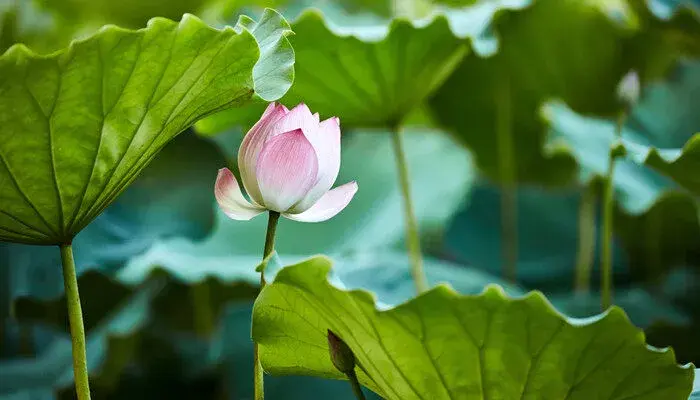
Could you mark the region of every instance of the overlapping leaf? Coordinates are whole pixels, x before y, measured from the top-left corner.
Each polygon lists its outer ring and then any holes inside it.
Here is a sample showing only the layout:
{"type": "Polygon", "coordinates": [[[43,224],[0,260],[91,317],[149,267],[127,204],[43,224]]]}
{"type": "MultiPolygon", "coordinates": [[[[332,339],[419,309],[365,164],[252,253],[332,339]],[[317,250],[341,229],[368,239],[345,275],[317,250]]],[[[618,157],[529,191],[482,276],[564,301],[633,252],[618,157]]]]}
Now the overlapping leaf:
{"type": "MultiPolygon", "coordinates": [[[[143,326],[126,336],[111,339],[96,357],[94,379],[99,394],[118,387],[119,379],[128,379],[129,371],[157,363],[167,355],[148,349],[155,337],[159,338],[158,351],[163,353],[168,346],[185,346],[183,355],[189,361],[189,367],[180,372],[186,376],[213,364],[223,364],[235,370],[234,387],[236,396],[244,397],[252,395],[252,376],[248,375],[252,346],[250,339],[250,320],[252,297],[256,290],[249,283],[257,283],[257,276],[249,271],[246,257],[233,255],[226,257],[197,258],[185,269],[162,269],[155,265],[142,264],[140,274],[133,270],[118,274],[116,280],[93,270],[80,277],[86,326],[89,337],[98,335],[100,327],[129,299],[139,296],[149,287],[157,283],[159,290],[149,295],[148,302],[140,303],[140,309],[133,317],[142,313],[150,316],[143,326]],[[193,356],[193,349],[198,349],[206,355],[193,356]],[[181,341],[182,336],[190,338],[186,344],[181,341]]],[[[390,252],[364,253],[340,258],[336,270],[345,285],[351,288],[368,288],[377,293],[383,304],[395,304],[410,299],[414,293],[414,284],[407,268],[408,260],[404,253],[390,252]]],[[[442,261],[428,258],[424,261],[430,283],[449,282],[464,293],[478,293],[488,284],[499,280],[487,274],[442,261]]],[[[44,300],[23,298],[15,302],[15,316],[22,324],[33,322],[57,328],[64,333],[68,333],[63,299],[44,300]]],[[[312,387],[300,387],[299,379],[267,377],[266,385],[270,398],[281,398],[281,392],[288,398],[307,398],[310,389],[330,396],[336,391],[334,398],[352,398],[352,392],[339,389],[345,386],[338,383],[306,379],[312,387]]],[[[23,369],[15,370],[22,382],[31,382],[30,377],[20,375],[23,369]]],[[[515,287],[506,287],[510,294],[517,295],[522,293],[515,287]]],[[[125,328],[124,321],[118,319],[112,324],[125,328]]],[[[25,394],[26,384],[13,386],[25,394]]],[[[271,264],[268,272],[274,272],[280,266],[271,264]]]]}
{"type": "MultiPolygon", "coordinates": [[[[608,150],[612,145],[621,146],[629,159],[640,165],[646,165],[669,177],[688,190],[698,196],[700,195],[700,178],[696,172],[700,169],[700,133],[693,135],[682,149],[659,149],[651,146],[645,138],[641,137],[632,130],[624,130],[621,142],[615,140],[615,124],[611,121],[583,117],[573,112],[562,104],[547,104],[545,112],[553,127],[564,136],[575,141],[576,145],[572,146],[572,150],[582,162],[585,167],[600,175],[604,174],[603,160],[607,157],[608,150]],[[595,158],[598,160],[586,162],[586,158],[595,158]]],[[[630,205],[628,208],[634,210],[636,207],[630,205]]]]}
{"type": "Polygon", "coordinates": [[[660,20],[650,14],[640,2],[615,2],[626,12],[624,21],[615,20],[611,14],[613,3],[548,0],[537,0],[524,10],[502,13],[492,28],[499,39],[499,50],[493,57],[482,58],[475,54],[468,56],[432,99],[431,104],[439,120],[476,153],[478,166],[493,180],[505,180],[512,175],[519,181],[552,184],[562,184],[571,181],[576,163],[572,156],[561,151],[543,151],[547,129],[546,123],[539,117],[539,108],[547,99],[558,98],[578,112],[608,116],[616,114],[621,107],[615,96],[616,85],[624,73],[633,68],[640,72],[645,79],[652,80],[668,72],[681,53],[697,52],[697,46],[690,44],[700,25],[688,12],[680,12],[668,21],[660,20]],[[500,164],[507,148],[515,149],[510,172],[500,164]]]}
{"type": "Polygon", "coordinates": [[[0,140],[0,240],[37,244],[67,243],[122,192],[163,146],[177,134],[203,116],[224,108],[240,105],[248,101],[256,94],[266,100],[274,100],[286,92],[293,76],[293,52],[284,38],[290,30],[284,19],[273,11],[267,11],[257,25],[244,17],[237,29],[214,30],[193,16],[185,16],[179,24],[165,19],[154,18],[145,29],[133,32],[110,26],[88,40],[73,43],[69,49],[47,56],[36,55],[22,46],[12,47],[0,59],[0,122],[4,130],[0,140]]]}
{"type": "MultiPolygon", "coordinates": [[[[72,362],[71,341],[66,335],[51,342],[35,359],[19,359],[12,362],[5,362],[0,370],[0,397],[11,396],[32,396],[32,398],[52,398],[53,391],[72,384],[73,378],[71,368],[72,362]]],[[[92,330],[87,341],[88,367],[92,373],[111,367],[102,363],[110,345],[120,341],[126,341],[147,324],[150,314],[149,303],[161,288],[158,281],[144,283],[142,290],[132,296],[125,296],[120,303],[106,314],[99,315],[92,325],[92,330]]]]}
{"type": "Polygon", "coordinates": [[[401,19],[395,19],[388,28],[379,27],[346,31],[330,27],[319,12],[311,10],[302,14],[292,25],[296,34],[291,40],[297,56],[297,75],[295,84],[283,101],[292,104],[303,100],[314,110],[326,116],[338,116],[347,125],[384,126],[397,123],[429,94],[438,85],[448,76],[467,51],[467,43],[453,35],[445,18],[439,17],[423,26],[401,19]]]}
{"type": "MultiPolygon", "coordinates": [[[[502,9],[522,7],[527,1],[499,2],[471,11],[437,9],[420,19],[410,19],[404,16],[388,20],[385,10],[373,18],[366,15],[347,15],[346,4],[332,3],[322,5],[323,13],[317,9],[307,9],[300,14],[292,25],[295,35],[290,38],[296,53],[296,82],[282,101],[290,106],[302,101],[323,116],[339,116],[345,126],[390,126],[399,123],[416,107],[420,105],[451,73],[468,51],[470,40],[483,51],[494,46],[495,40],[484,33],[493,14],[502,9]]],[[[251,123],[249,115],[234,111],[227,111],[203,121],[198,126],[204,133],[213,134],[228,126],[251,123]]],[[[391,9],[391,4],[377,1],[377,7],[391,9]]]]}
{"type": "Polygon", "coordinates": [[[495,398],[588,399],[599,397],[614,399],[638,398],[642,399],[683,398],[690,394],[693,381],[693,370],[690,366],[678,367],[672,351],[647,348],[641,331],[631,325],[620,308],[612,308],[605,314],[587,321],[566,319],[554,311],[541,294],[533,293],[520,299],[507,299],[499,288],[491,287],[479,296],[460,296],[446,286],[439,286],[408,302],[388,310],[379,311],[371,294],[363,291],[345,291],[333,287],[327,280],[331,260],[318,257],[281,270],[272,284],[263,289],[254,307],[253,336],[259,346],[263,367],[272,374],[300,374],[334,378],[343,377],[330,362],[325,334],[329,328],[343,339],[355,353],[360,381],[387,399],[427,398],[436,399],[483,397],[495,398]]]}

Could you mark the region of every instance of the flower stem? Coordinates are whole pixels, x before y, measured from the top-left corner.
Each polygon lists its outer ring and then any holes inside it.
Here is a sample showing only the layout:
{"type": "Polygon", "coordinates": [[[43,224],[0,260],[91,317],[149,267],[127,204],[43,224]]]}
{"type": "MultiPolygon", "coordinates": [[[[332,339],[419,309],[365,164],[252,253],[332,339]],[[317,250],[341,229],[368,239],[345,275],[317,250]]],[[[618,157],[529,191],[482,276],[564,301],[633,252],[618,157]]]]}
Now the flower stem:
{"type": "Polygon", "coordinates": [[[515,282],[517,277],[518,240],[517,221],[517,171],[512,134],[511,101],[509,82],[506,75],[502,80],[497,94],[496,107],[497,112],[496,129],[498,150],[499,176],[501,183],[501,200],[500,204],[502,248],[502,277],[510,282],[515,282]]]}
{"type": "MultiPolygon", "coordinates": [[[[612,275],[612,255],[613,222],[614,200],[614,179],[615,159],[616,157],[613,151],[616,142],[612,143],[608,157],[608,167],[605,179],[605,184],[603,198],[603,222],[601,244],[601,307],[603,311],[612,305],[612,292],[613,288],[612,275]]],[[[621,139],[624,122],[627,114],[624,112],[618,117],[615,132],[616,140],[621,139]]]]}
{"type": "Polygon", "coordinates": [[[595,185],[592,181],[584,190],[579,207],[579,218],[578,222],[579,234],[578,252],[576,266],[575,291],[578,293],[587,293],[590,289],[591,273],[595,249],[596,223],[595,207],[597,195],[595,185]]]}
{"type": "Polygon", "coordinates": [[[394,149],[399,176],[399,181],[404,204],[407,246],[411,267],[411,273],[416,286],[417,292],[420,293],[428,289],[428,284],[423,269],[423,263],[420,245],[420,240],[417,222],[412,201],[409,174],[407,162],[403,144],[402,132],[398,124],[394,128],[392,134],[394,149]]]}
{"type": "Polygon", "coordinates": [[[346,374],[352,387],[353,392],[355,396],[358,400],[365,400],[365,397],[363,392],[362,391],[361,386],[358,380],[356,373],[353,370],[346,374]]]}
{"type": "Polygon", "coordinates": [[[59,245],[62,260],[64,283],[72,341],[72,350],[75,385],[78,400],[90,400],[90,394],[86,354],[86,343],[84,326],[74,260],[71,244],[59,245]]]}
{"type": "MultiPolygon", "coordinates": [[[[264,372],[259,357],[258,345],[254,341],[253,345],[254,349],[254,400],[264,400],[264,372]]],[[[269,211],[268,223],[263,257],[263,261],[274,251],[275,237],[276,230],[280,214],[279,212],[269,211]]],[[[260,270],[260,280],[261,290],[265,287],[266,283],[264,276],[264,270],[260,270]]]]}

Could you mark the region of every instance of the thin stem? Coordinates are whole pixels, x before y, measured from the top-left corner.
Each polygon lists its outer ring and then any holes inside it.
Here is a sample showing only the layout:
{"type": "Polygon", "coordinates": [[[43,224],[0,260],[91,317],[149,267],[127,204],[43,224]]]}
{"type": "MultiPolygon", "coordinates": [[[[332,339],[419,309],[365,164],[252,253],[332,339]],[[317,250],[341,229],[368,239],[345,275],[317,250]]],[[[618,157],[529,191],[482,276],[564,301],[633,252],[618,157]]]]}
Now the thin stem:
{"type": "Polygon", "coordinates": [[[426,277],[423,270],[423,263],[420,245],[420,240],[417,222],[412,201],[408,167],[403,145],[403,139],[401,130],[397,124],[393,130],[392,135],[401,191],[404,203],[404,208],[406,228],[407,248],[411,266],[411,272],[418,294],[428,289],[428,285],[426,277]]]}
{"type": "Polygon", "coordinates": [[[215,321],[211,306],[211,295],[209,283],[205,279],[201,282],[197,283],[191,287],[190,293],[193,304],[193,315],[195,330],[196,333],[202,337],[208,336],[215,328],[215,321]]]}
{"type": "MultiPolygon", "coordinates": [[[[264,400],[264,372],[259,357],[259,351],[257,343],[254,342],[254,400],[264,400]]],[[[268,223],[265,243],[263,255],[263,261],[274,251],[275,235],[280,213],[273,211],[269,211],[268,223]]],[[[264,276],[264,270],[260,270],[260,280],[261,290],[265,287],[266,283],[264,276]]]]}
{"type": "MultiPolygon", "coordinates": [[[[603,199],[603,222],[601,244],[601,307],[603,311],[611,306],[613,285],[612,278],[612,260],[613,254],[612,250],[613,228],[614,196],[614,184],[615,154],[613,154],[613,148],[616,143],[612,143],[608,158],[608,169],[605,179],[605,183],[603,199]]],[[[626,113],[622,112],[617,120],[616,131],[616,140],[621,139],[624,122],[626,117],[626,113]]]]}
{"type": "Polygon", "coordinates": [[[645,221],[646,235],[647,265],[646,278],[653,288],[658,288],[660,285],[660,277],[662,276],[660,256],[660,245],[661,239],[658,232],[662,232],[661,227],[662,221],[658,214],[653,209],[647,216],[645,221]]]}
{"type": "Polygon", "coordinates": [[[346,374],[352,387],[353,392],[358,400],[365,400],[365,397],[360,384],[357,377],[356,373],[353,370],[346,374]]]}
{"type": "Polygon", "coordinates": [[[595,219],[596,191],[595,184],[592,182],[584,191],[579,208],[579,218],[578,222],[579,234],[578,252],[577,257],[576,268],[575,291],[578,293],[587,293],[590,289],[591,273],[593,262],[595,249],[596,223],[595,219]]]}
{"type": "Polygon", "coordinates": [[[517,223],[517,172],[512,133],[511,100],[509,82],[506,75],[501,80],[499,91],[497,95],[496,105],[497,115],[496,123],[499,169],[499,176],[501,184],[501,200],[500,204],[502,247],[502,275],[508,282],[515,282],[517,277],[518,240],[517,223]]]}
{"type": "Polygon", "coordinates": [[[72,342],[73,365],[76,391],[78,400],[90,400],[90,394],[86,354],[86,343],[84,326],[81,305],[79,295],[75,266],[71,244],[60,245],[60,251],[62,260],[64,283],[68,312],[72,342]]]}

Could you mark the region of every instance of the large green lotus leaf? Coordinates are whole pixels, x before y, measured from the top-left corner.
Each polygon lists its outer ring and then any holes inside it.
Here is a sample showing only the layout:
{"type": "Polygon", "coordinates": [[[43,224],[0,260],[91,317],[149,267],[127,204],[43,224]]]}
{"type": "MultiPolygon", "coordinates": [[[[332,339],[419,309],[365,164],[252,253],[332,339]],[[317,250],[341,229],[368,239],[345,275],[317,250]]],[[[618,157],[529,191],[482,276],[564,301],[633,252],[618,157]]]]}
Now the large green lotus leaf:
{"type": "Polygon", "coordinates": [[[447,286],[439,286],[408,302],[387,310],[377,310],[374,296],[364,291],[347,291],[336,288],[329,283],[330,259],[318,257],[281,270],[273,283],[264,288],[254,306],[253,337],[259,346],[263,368],[273,374],[297,374],[336,378],[343,377],[331,364],[325,334],[330,329],[343,339],[354,352],[358,363],[357,373],[362,383],[387,399],[432,398],[490,398],[589,399],[593,398],[628,399],[686,398],[690,393],[693,381],[692,365],[679,367],[672,351],[646,347],[643,334],[630,323],[622,310],[614,307],[598,317],[587,320],[571,320],[557,314],[540,293],[532,293],[520,299],[508,299],[498,287],[491,287],[479,296],[460,296],[447,286]]]}
{"type": "Polygon", "coordinates": [[[286,21],[274,11],[266,11],[257,25],[243,17],[237,28],[213,29],[188,14],[179,23],[159,18],[153,19],[145,29],[130,31],[114,27],[106,28],[87,40],[73,43],[68,49],[48,56],[39,56],[22,46],[14,46],[0,58],[0,123],[4,131],[0,139],[0,240],[33,244],[55,244],[68,242],[119,195],[167,142],[201,117],[221,109],[244,104],[256,94],[266,100],[274,100],[286,92],[293,77],[293,52],[284,38],[290,32],[286,21]]]}
{"type": "Polygon", "coordinates": [[[575,159],[561,149],[543,150],[548,126],[539,114],[540,105],[552,98],[558,98],[580,113],[610,116],[622,108],[616,96],[616,86],[623,75],[632,68],[640,72],[644,80],[653,80],[668,72],[681,53],[695,51],[697,46],[688,45],[688,36],[698,32],[698,22],[683,11],[667,21],[656,19],[639,1],[625,8],[629,18],[617,20],[609,15],[613,11],[607,2],[536,0],[527,9],[505,12],[495,19],[492,29],[499,39],[498,53],[490,57],[481,57],[477,54],[470,54],[431,99],[431,105],[439,121],[451,130],[462,143],[473,149],[479,166],[489,178],[499,181],[514,178],[521,182],[560,184],[569,182],[575,170],[575,159]],[[508,147],[514,149],[511,170],[505,170],[501,163],[508,147]]]}

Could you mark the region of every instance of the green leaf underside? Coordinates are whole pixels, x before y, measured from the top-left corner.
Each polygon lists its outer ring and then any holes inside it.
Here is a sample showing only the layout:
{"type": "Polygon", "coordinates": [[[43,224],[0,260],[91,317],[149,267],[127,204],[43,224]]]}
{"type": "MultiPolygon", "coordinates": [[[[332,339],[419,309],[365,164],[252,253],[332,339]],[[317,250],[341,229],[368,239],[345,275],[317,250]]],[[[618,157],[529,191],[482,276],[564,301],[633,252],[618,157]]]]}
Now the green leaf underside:
{"type": "Polygon", "coordinates": [[[507,299],[498,286],[489,287],[479,296],[461,296],[443,284],[396,308],[378,311],[373,296],[366,291],[342,291],[327,282],[331,261],[323,257],[316,257],[280,271],[274,282],[263,290],[254,307],[253,338],[259,345],[264,370],[274,374],[300,374],[331,378],[343,378],[330,361],[326,341],[326,330],[331,329],[353,349],[358,362],[357,372],[361,382],[387,399],[594,399],[684,399],[689,395],[694,380],[691,366],[678,367],[672,350],[659,350],[645,346],[643,333],[631,324],[622,310],[614,306],[605,314],[587,321],[566,319],[556,312],[540,293],[534,292],[520,299],[507,299]]]}
{"type": "Polygon", "coordinates": [[[255,34],[243,27],[215,30],[191,15],[185,15],[179,23],[160,18],[153,18],[146,28],[134,32],[109,25],[91,38],[75,42],[66,50],[46,56],[37,55],[21,45],[15,46],[0,57],[0,123],[3,127],[0,146],[0,240],[36,244],[55,244],[68,242],[120,194],[166,143],[198,119],[221,109],[247,103],[260,86],[265,93],[257,93],[266,100],[273,100],[282,96],[288,88],[293,54],[273,41],[286,41],[287,23],[278,13],[267,10],[259,23],[248,27],[263,30],[271,36],[256,38],[255,34]],[[277,90],[268,84],[268,80],[279,84],[277,90]],[[284,50],[280,55],[273,51],[278,47],[284,50]],[[256,75],[256,69],[264,71],[262,76],[256,75]]]}
{"type": "Polygon", "coordinates": [[[439,16],[423,26],[401,19],[393,19],[384,37],[368,39],[359,35],[357,31],[343,32],[336,28],[331,28],[318,10],[308,10],[293,23],[294,35],[290,40],[295,49],[297,66],[295,84],[282,101],[291,105],[305,101],[311,109],[325,117],[338,116],[344,124],[367,126],[386,126],[397,122],[404,117],[450,74],[468,50],[467,41],[456,37],[452,32],[445,17],[439,16]]]}
{"type": "Polygon", "coordinates": [[[505,181],[499,162],[501,157],[497,132],[499,121],[506,126],[516,152],[514,159],[516,177],[519,182],[558,185],[570,183],[575,174],[576,159],[566,151],[543,151],[547,128],[539,113],[540,105],[553,98],[560,99],[578,112],[604,116],[615,115],[623,106],[616,99],[616,87],[622,76],[631,69],[636,69],[645,80],[652,80],[664,75],[684,51],[692,51],[678,32],[678,25],[686,24],[695,31],[699,24],[683,14],[669,21],[660,21],[651,16],[645,6],[635,5],[628,11],[634,13],[633,22],[623,23],[610,16],[605,2],[538,0],[523,10],[504,12],[497,16],[492,29],[499,40],[499,50],[494,56],[484,58],[474,53],[470,54],[431,99],[430,104],[439,122],[452,131],[459,140],[475,152],[479,166],[490,179],[505,181]]]}

